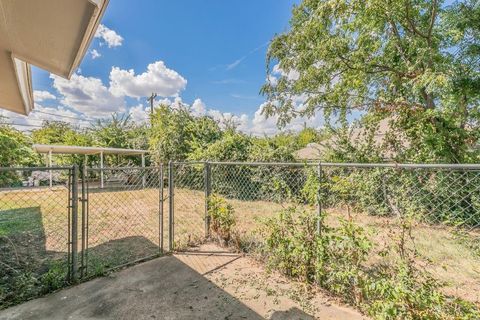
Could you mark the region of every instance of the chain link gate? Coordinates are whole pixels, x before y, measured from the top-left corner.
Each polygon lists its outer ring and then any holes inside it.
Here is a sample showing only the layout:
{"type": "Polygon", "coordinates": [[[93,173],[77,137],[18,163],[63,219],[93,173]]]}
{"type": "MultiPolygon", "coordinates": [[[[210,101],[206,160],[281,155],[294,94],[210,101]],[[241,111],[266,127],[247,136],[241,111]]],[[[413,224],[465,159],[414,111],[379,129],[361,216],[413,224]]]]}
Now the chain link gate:
{"type": "Polygon", "coordinates": [[[80,257],[81,277],[89,277],[103,274],[109,270],[155,257],[163,254],[164,244],[164,174],[163,165],[158,167],[126,167],[104,168],[84,168],[82,175],[82,184],[81,201],[82,205],[81,224],[80,257]],[[104,182],[100,183],[101,175],[104,182]]]}
{"type": "Polygon", "coordinates": [[[206,166],[205,162],[169,162],[169,178],[168,182],[169,190],[169,250],[181,251],[193,246],[196,246],[204,241],[208,231],[208,227],[206,227],[206,200],[208,196],[206,177],[206,166]]]}

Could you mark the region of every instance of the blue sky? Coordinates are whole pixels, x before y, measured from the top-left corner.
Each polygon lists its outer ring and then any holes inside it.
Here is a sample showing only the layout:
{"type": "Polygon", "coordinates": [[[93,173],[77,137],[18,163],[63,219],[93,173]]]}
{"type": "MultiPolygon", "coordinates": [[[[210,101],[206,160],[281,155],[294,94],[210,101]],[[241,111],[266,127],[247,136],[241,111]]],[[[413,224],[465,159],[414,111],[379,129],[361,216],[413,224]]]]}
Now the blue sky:
{"type": "MultiPolygon", "coordinates": [[[[76,74],[68,81],[51,75],[44,71],[34,68],[33,81],[37,104],[36,109],[28,118],[12,117],[14,122],[40,125],[43,118],[67,120],[86,127],[89,121],[106,116],[113,111],[131,113],[135,121],[141,121],[147,106],[145,96],[152,91],[159,93],[158,102],[194,104],[195,110],[219,118],[226,114],[242,123],[241,130],[257,134],[270,134],[275,132],[274,119],[265,119],[259,116],[259,111],[264,100],[259,91],[266,78],[265,58],[268,44],[274,35],[287,31],[292,7],[299,0],[245,0],[241,1],[209,0],[148,0],[138,1],[116,0],[110,2],[102,21],[101,26],[76,74]],[[45,113],[54,113],[60,116],[49,116],[45,113]]],[[[311,125],[320,124],[317,118],[311,125]]],[[[302,119],[297,125],[304,124],[302,119]]]]}

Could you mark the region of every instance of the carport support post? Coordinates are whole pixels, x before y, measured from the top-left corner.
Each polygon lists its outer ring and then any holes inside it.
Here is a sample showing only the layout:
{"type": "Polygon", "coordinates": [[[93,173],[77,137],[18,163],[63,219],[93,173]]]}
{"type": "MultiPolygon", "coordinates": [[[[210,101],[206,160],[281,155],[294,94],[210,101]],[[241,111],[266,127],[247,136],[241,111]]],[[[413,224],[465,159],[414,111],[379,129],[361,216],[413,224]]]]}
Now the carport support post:
{"type": "Polygon", "coordinates": [[[204,168],[205,198],[205,237],[207,238],[209,237],[210,223],[210,219],[208,211],[209,209],[209,200],[211,193],[211,165],[208,161],[204,163],[204,168]]]}
{"type": "Polygon", "coordinates": [[[78,267],[77,263],[78,243],[77,245],[78,237],[78,198],[79,194],[78,191],[78,187],[79,169],[77,164],[73,165],[72,190],[72,212],[71,235],[71,244],[72,248],[71,252],[72,256],[72,267],[71,280],[75,281],[77,277],[77,273],[78,267]]]}
{"type": "Polygon", "coordinates": [[[169,251],[173,251],[174,247],[174,181],[173,162],[169,160],[168,166],[168,170],[169,170],[168,174],[169,200],[169,251]]]}
{"type": "Polygon", "coordinates": [[[104,186],[104,174],[103,172],[104,164],[103,151],[101,151],[100,154],[100,177],[101,179],[100,184],[101,182],[100,187],[103,188],[104,186]]]}

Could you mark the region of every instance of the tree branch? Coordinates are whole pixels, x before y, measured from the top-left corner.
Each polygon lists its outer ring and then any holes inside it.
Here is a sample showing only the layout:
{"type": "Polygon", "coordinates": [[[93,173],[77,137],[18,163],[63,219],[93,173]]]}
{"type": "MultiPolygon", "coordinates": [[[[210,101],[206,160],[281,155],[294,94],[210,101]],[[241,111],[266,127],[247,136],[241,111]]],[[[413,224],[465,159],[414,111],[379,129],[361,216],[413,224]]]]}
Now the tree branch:
{"type": "Polygon", "coordinates": [[[433,29],[437,14],[437,0],[433,0],[432,5],[432,9],[430,23],[427,35],[428,35],[428,41],[430,47],[433,29]]]}
{"type": "Polygon", "coordinates": [[[424,33],[417,29],[414,22],[410,16],[409,4],[409,0],[404,2],[405,6],[405,12],[406,16],[405,17],[410,28],[408,30],[413,33],[415,33],[420,36],[428,40],[428,35],[424,34],[424,33]]]}

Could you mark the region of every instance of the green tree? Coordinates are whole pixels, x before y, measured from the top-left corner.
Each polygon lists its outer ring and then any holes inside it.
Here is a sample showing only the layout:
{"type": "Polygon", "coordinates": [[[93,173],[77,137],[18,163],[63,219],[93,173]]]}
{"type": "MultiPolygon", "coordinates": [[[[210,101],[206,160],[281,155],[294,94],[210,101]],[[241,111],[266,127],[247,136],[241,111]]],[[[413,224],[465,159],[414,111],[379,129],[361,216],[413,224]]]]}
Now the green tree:
{"type": "Polygon", "coordinates": [[[198,149],[189,156],[189,160],[206,161],[206,160],[215,161],[249,161],[250,149],[252,146],[252,142],[250,138],[243,134],[229,131],[223,135],[222,138],[209,145],[203,149],[198,149]]]}
{"type": "Polygon", "coordinates": [[[320,135],[318,131],[313,128],[305,127],[298,133],[297,138],[298,147],[301,148],[305,147],[310,143],[319,142],[320,140],[320,135]]]}
{"type": "Polygon", "coordinates": [[[298,145],[295,143],[287,143],[282,145],[276,137],[266,137],[262,138],[252,138],[252,143],[249,149],[248,160],[256,162],[295,162],[295,157],[294,159],[293,153],[298,149],[298,145]]]}
{"type": "MultiPolygon", "coordinates": [[[[326,1],[304,0],[293,11],[290,30],[273,38],[268,53],[269,79],[262,89],[269,102],[263,111],[268,115],[279,115],[279,125],[285,125],[295,116],[311,116],[320,111],[329,119],[340,117],[341,123],[346,126],[346,114],[355,109],[371,112],[386,112],[411,121],[420,121],[430,114],[432,133],[438,135],[446,131],[441,129],[445,124],[444,117],[456,128],[463,131],[464,140],[448,135],[441,138],[445,140],[445,145],[462,144],[458,149],[468,149],[467,144],[478,140],[473,132],[478,131],[479,79],[479,6],[475,6],[475,1],[461,1],[449,6],[438,0],[330,0],[326,1]],[[300,109],[297,102],[300,97],[304,102],[300,109]],[[411,118],[413,109],[416,116],[411,118]]],[[[465,157],[448,150],[435,160],[464,161],[465,157]]],[[[432,139],[431,135],[425,134],[424,139],[432,139]]],[[[400,125],[403,121],[392,123],[400,125]]]]}
{"type": "Polygon", "coordinates": [[[33,151],[31,147],[32,142],[28,136],[8,125],[0,124],[0,148],[3,152],[0,152],[0,167],[30,166],[38,164],[38,156],[33,151]]]}
{"type": "MultiPolygon", "coordinates": [[[[147,149],[148,143],[146,127],[143,125],[139,125],[132,121],[130,115],[113,113],[110,118],[98,120],[92,127],[90,131],[94,144],[98,146],[114,148],[135,149],[147,149]]],[[[141,160],[139,156],[121,156],[114,155],[106,157],[107,162],[114,165],[120,165],[125,162],[131,162],[139,165],[141,160]]]]}
{"type": "Polygon", "coordinates": [[[190,149],[189,153],[207,148],[211,144],[218,140],[222,137],[222,132],[217,122],[211,118],[207,116],[202,116],[197,118],[192,118],[192,121],[190,121],[187,130],[190,137],[188,143],[190,149]]]}
{"type": "Polygon", "coordinates": [[[91,129],[91,132],[96,144],[105,147],[139,149],[146,148],[147,144],[145,129],[144,125],[138,125],[132,121],[130,115],[113,113],[110,118],[97,120],[91,129]]]}
{"type": "MultiPolygon", "coordinates": [[[[38,155],[34,153],[31,147],[31,141],[28,136],[8,125],[0,124],[0,151],[0,167],[11,167],[34,166],[39,163],[38,155]]],[[[8,171],[4,172],[0,172],[0,186],[12,186],[12,185],[20,182],[20,178],[14,171],[8,171]]]]}
{"type": "MultiPolygon", "coordinates": [[[[34,143],[41,144],[65,145],[78,146],[92,146],[92,140],[89,134],[84,130],[76,128],[69,123],[60,121],[45,121],[40,129],[33,130],[32,135],[32,139],[34,143]]],[[[69,165],[76,163],[82,166],[84,159],[84,155],[55,155],[55,163],[62,165],[69,165]]]]}
{"type": "Polygon", "coordinates": [[[150,149],[156,160],[156,161],[183,160],[190,158],[190,153],[199,153],[217,140],[221,138],[222,134],[217,122],[206,116],[196,117],[192,115],[187,107],[173,108],[166,105],[161,105],[155,109],[151,120],[152,126],[150,129],[149,139],[150,149]]]}

